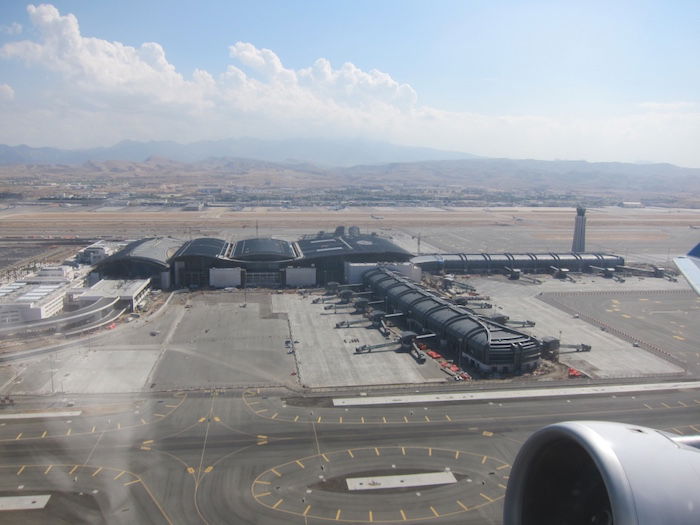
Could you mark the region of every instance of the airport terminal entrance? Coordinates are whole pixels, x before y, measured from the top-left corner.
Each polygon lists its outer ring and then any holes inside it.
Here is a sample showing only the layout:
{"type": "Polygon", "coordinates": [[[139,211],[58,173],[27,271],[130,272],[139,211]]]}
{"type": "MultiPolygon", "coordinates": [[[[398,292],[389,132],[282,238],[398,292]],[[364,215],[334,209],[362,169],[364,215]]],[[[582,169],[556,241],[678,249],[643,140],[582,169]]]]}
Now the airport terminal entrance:
{"type": "Polygon", "coordinates": [[[245,272],[245,287],[278,288],[282,286],[282,272],[278,271],[272,272],[245,272]]]}

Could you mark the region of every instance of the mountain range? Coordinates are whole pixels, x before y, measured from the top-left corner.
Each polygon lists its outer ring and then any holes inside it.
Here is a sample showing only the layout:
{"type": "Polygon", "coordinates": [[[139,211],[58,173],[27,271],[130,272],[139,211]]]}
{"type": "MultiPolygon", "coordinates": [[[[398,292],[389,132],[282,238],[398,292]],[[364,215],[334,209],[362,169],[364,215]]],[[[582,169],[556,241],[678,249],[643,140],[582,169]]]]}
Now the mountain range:
{"type": "Polygon", "coordinates": [[[345,185],[366,187],[378,185],[486,188],[490,190],[542,192],[585,192],[592,195],[618,195],[621,199],[634,200],[671,194],[696,200],[700,194],[700,169],[679,167],[668,163],[646,164],[611,162],[486,158],[457,152],[399,146],[381,142],[297,139],[280,141],[253,139],[233,139],[229,140],[200,142],[184,145],[173,142],[146,142],[124,141],[112,147],[81,150],[0,146],[0,174],[86,178],[101,174],[113,177],[182,177],[205,176],[222,177],[243,185],[290,187],[324,187],[345,185]]]}
{"type": "Polygon", "coordinates": [[[97,162],[115,160],[141,162],[152,157],[159,157],[181,162],[194,163],[213,157],[247,158],[273,162],[294,163],[311,163],[321,166],[347,167],[356,165],[439,160],[452,160],[474,158],[476,156],[466,153],[419,147],[401,146],[384,142],[363,140],[298,139],[276,140],[266,140],[251,138],[239,138],[213,141],[202,141],[186,144],[169,141],[152,141],[148,142],[124,141],[110,147],[74,150],[68,150],[44,147],[36,148],[24,145],[14,146],[0,145],[0,164],[80,164],[90,161],[97,162]]]}

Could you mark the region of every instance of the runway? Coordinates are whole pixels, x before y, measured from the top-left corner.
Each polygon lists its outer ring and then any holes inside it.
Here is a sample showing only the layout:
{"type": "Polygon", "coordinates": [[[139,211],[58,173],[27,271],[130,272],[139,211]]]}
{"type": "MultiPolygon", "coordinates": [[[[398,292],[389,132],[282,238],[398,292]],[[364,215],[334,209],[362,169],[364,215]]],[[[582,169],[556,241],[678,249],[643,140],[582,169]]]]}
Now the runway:
{"type": "MultiPolygon", "coordinates": [[[[122,523],[284,524],[293,523],[500,523],[503,499],[511,464],[522,442],[535,430],[547,424],[568,419],[601,419],[640,424],[680,434],[700,433],[700,389],[686,388],[674,391],[567,397],[361,407],[332,407],[326,398],[302,399],[285,390],[206,391],[151,395],[87,396],[77,398],[71,412],[82,410],[82,414],[46,419],[1,421],[0,426],[0,492],[15,495],[53,494],[45,510],[6,511],[7,522],[68,523],[88,516],[91,522],[122,523]],[[448,471],[455,475],[457,484],[349,493],[344,487],[344,477],[448,471]]],[[[20,402],[29,408],[39,402],[29,398],[20,402]]]]}

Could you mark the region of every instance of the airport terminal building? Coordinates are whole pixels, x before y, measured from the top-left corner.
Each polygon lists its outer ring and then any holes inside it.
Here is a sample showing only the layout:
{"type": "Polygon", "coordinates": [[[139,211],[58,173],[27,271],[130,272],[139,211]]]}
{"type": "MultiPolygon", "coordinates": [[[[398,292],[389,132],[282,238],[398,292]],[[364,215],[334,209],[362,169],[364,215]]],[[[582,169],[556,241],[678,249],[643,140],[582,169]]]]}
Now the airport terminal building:
{"type": "Polygon", "coordinates": [[[436,254],[415,256],[388,239],[374,233],[364,234],[355,226],[348,227],[340,226],[333,232],[319,232],[292,242],[269,238],[254,238],[231,241],[215,238],[198,238],[187,241],[170,237],[148,238],[130,242],[118,251],[97,262],[96,271],[102,277],[129,279],[150,279],[155,288],[259,287],[270,288],[295,287],[311,287],[333,282],[348,282],[345,265],[355,263],[392,263],[409,262],[427,273],[487,274],[492,273],[550,273],[554,271],[574,271],[611,270],[625,264],[622,257],[604,253],[510,253],[492,254],[484,253],[436,254]]]}
{"type": "Polygon", "coordinates": [[[436,346],[451,355],[459,365],[477,368],[485,373],[514,373],[530,371],[537,368],[540,352],[539,341],[526,333],[497,323],[472,312],[432,293],[413,281],[385,268],[378,268],[364,273],[364,284],[372,293],[375,300],[384,302],[381,307],[388,315],[398,315],[407,327],[419,334],[433,333],[436,346]]]}
{"type": "Polygon", "coordinates": [[[151,278],[154,287],[165,288],[234,287],[238,286],[274,288],[287,287],[310,287],[334,281],[344,281],[345,263],[408,262],[414,255],[388,240],[375,234],[364,234],[356,227],[345,228],[340,226],[333,232],[320,232],[293,242],[278,239],[262,238],[245,239],[233,242],[215,238],[201,238],[185,241],[169,237],[143,239],[129,243],[121,250],[97,263],[96,270],[102,276],[125,278],[151,278]]]}

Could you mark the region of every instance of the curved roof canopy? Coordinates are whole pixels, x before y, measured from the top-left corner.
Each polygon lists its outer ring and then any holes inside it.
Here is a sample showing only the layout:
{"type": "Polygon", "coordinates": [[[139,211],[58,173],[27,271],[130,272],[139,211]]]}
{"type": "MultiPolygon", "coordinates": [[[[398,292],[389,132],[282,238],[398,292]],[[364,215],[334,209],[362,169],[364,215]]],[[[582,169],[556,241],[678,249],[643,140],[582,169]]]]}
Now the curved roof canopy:
{"type": "Polygon", "coordinates": [[[491,361],[498,353],[512,356],[516,345],[520,345],[529,357],[539,355],[539,344],[536,339],[523,332],[498,324],[434,295],[419,285],[385,268],[378,268],[365,272],[363,277],[365,284],[369,286],[375,294],[386,300],[389,305],[420,324],[425,330],[433,332],[442,338],[466,342],[466,348],[482,353],[482,358],[491,361]]]}
{"type": "Polygon", "coordinates": [[[117,262],[142,262],[161,267],[164,271],[169,268],[169,261],[183,244],[182,240],[169,237],[161,237],[157,238],[147,238],[131,242],[120,251],[101,261],[100,265],[105,265],[117,262]]]}
{"type": "Polygon", "coordinates": [[[176,258],[185,257],[205,257],[216,258],[225,256],[229,243],[221,239],[215,238],[198,238],[187,242],[178,250],[174,257],[176,258]]]}
{"type": "Polygon", "coordinates": [[[264,238],[255,238],[236,242],[230,258],[247,261],[279,261],[288,260],[296,258],[296,254],[292,246],[289,242],[283,240],[264,238]]]}
{"type": "Polygon", "coordinates": [[[313,237],[306,237],[297,242],[302,254],[305,259],[316,259],[337,256],[386,256],[392,259],[407,260],[412,257],[411,253],[396,245],[388,239],[371,234],[341,235],[326,234],[313,237]]]}

